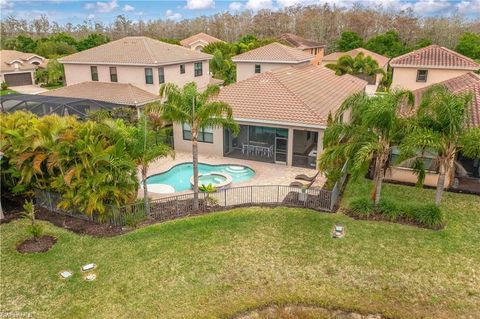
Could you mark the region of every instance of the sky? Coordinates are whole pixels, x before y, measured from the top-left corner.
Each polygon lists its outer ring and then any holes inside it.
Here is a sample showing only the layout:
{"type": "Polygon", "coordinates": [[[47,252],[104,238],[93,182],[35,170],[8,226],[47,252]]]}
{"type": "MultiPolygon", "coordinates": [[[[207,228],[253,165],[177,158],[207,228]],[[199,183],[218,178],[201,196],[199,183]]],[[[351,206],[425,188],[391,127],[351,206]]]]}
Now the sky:
{"type": "Polygon", "coordinates": [[[350,7],[356,2],[360,2],[365,6],[389,8],[399,10],[411,8],[418,14],[424,16],[445,16],[457,12],[464,14],[471,19],[480,19],[480,0],[348,0],[184,0],[180,1],[162,0],[126,0],[86,1],[72,0],[0,0],[0,18],[12,15],[18,18],[33,19],[45,13],[51,20],[63,24],[70,22],[74,24],[81,23],[85,20],[100,21],[106,24],[112,22],[117,15],[123,14],[133,21],[156,19],[167,19],[177,21],[228,11],[232,13],[248,10],[256,11],[265,8],[277,10],[287,6],[298,4],[321,4],[326,2],[344,7],[350,7]]]}

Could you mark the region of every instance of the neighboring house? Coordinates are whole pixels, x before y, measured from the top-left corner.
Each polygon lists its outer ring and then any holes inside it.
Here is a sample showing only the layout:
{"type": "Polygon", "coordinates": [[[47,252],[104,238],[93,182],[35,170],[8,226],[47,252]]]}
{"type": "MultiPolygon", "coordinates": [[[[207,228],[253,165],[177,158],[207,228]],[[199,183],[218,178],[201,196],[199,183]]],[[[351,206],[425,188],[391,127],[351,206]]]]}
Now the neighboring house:
{"type": "Polygon", "coordinates": [[[247,79],[261,73],[271,71],[288,66],[296,66],[310,64],[314,56],[309,53],[275,42],[270,44],[251,50],[236,56],[232,57],[232,61],[236,64],[237,82],[247,79]]]}
{"type": "Polygon", "coordinates": [[[480,65],[471,59],[447,48],[436,45],[431,45],[395,58],[390,61],[390,65],[393,69],[392,88],[401,88],[411,90],[415,90],[453,78],[457,77],[466,73],[480,69],[480,65]]]}
{"type": "Polygon", "coordinates": [[[67,86],[85,82],[110,82],[127,83],[154,94],[159,95],[160,84],[169,82],[182,86],[189,82],[196,82],[199,88],[204,88],[210,83],[209,66],[211,55],[187,49],[183,47],[166,43],[146,37],[140,36],[136,37],[127,37],[61,58],[59,62],[65,66],[65,81],[67,86]]]}
{"type": "MultiPolygon", "coordinates": [[[[232,107],[234,120],[240,125],[240,133],[235,137],[229,129],[218,128],[202,130],[199,135],[199,149],[201,153],[296,166],[315,168],[318,156],[322,150],[323,133],[326,127],[329,114],[335,112],[349,95],[365,90],[366,82],[350,75],[338,76],[328,68],[308,64],[303,66],[289,66],[260,74],[222,88],[216,100],[226,102],[232,107]]],[[[174,133],[175,149],[181,151],[191,151],[190,130],[189,125],[174,124],[174,133]]]]}
{"type": "MultiPolygon", "coordinates": [[[[339,58],[343,56],[347,55],[353,58],[355,58],[359,53],[363,53],[366,57],[369,56],[373,59],[377,61],[379,67],[383,69],[385,73],[387,73],[389,58],[363,48],[357,48],[349,51],[343,52],[334,52],[323,57],[321,64],[324,66],[328,64],[336,64],[339,58]]],[[[374,83],[373,81],[369,83],[369,88],[368,86],[366,91],[375,92],[383,77],[382,73],[376,75],[374,83]]]]}
{"type": "Polygon", "coordinates": [[[201,33],[196,34],[189,37],[185,39],[180,41],[180,44],[185,47],[191,49],[191,50],[200,51],[206,46],[211,43],[218,42],[224,42],[224,41],[209,35],[205,33],[201,32],[201,33]]]}
{"type": "Polygon", "coordinates": [[[35,83],[34,73],[37,68],[46,66],[47,61],[44,57],[31,53],[25,53],[13,50],[0,50],[1,69],[0,70],[0,82],[6,82],[9,87],[27,85],[31,85],[35,83]]]}
{"type": "Polygon", "coordinates": [[[324,54],[325,44],[320,43],[315,41],[306,39],[291,33],[286,33],[281,35],[279,39],[284,42],[297,49],[309,54],[313,55],[314,57],[310,62],[315,65],[319,65],[323,58],[324,54]]]}
{"type": "MultiPolygon", "coordinates": [[[[472,93],[472,101],[468,110],[468,123],[465,124],[471,127],[480,127],[480,76],[472,72],[469,72],[464,74],[442,82],[437,85],[443,85],[449,90],[455,93],[472,93]]],[[[455,180],[451,180],[448,174],[445,184],[449,187],[480,193],[480,159],[469,159],[464,157],[459,153],[456,160],[455,180]]],[[[392,180],[410,183],[416,183],[417,177],[409,166],[405,165],[404,167],[400,166],[394,166],[388,169],[386,173],[386,178],[392,180]]],[[[435,187],[437,183],[438,177],[435,160],[435,154],[426,154],[424,158],[427,171],[424,184],[435,187]]],[[[416,107],[420,104],[422,96],[431,86],[418,89],[413,91],[416,107]]],[[[391,163],[394,164],[399,151],[393,151],[391,158],[391,163]]],[[[415,107],[410,113],[414,113],[415,107]]]]}

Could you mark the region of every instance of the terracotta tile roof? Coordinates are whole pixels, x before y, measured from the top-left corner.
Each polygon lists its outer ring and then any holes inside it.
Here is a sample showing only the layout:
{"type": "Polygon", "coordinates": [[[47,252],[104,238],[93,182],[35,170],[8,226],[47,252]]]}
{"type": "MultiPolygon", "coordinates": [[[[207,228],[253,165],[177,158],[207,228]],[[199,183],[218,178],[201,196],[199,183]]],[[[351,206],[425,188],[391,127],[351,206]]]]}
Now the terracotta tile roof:
{"type": "Polygon", "coordinates": [[[292,46],[298,49],[309,49],[314,48],[325,47],[325,44],[324,44],[303,38],[297,35],[289,33],[284,33],[286,34],[281,35],[279,39],[284,41],[288,43],[292,46]]]}
{"type": "MultiPolygon", "coordinates": [[[[469,108],[469,126],[476,127],[480,127],[480,76],[479,76],[472,72],[468,72],[468,73],[436,84],[439,85],[443,85],[449,90],[455,93],[463,93],[472,92],[472,102],[469,108]]],[[[418,106],[420,104],[422,95],[432,86],[428,86],[414,91],[413,92],[415,99],[415,106],[418,106]]]]}
{"type": "Polygon", "coordinates": [[[202,41],[207,43],[208,44],[216,42],[225,42],[213,36],[212,36],[202,32],[197,34],[196,34],[189,37],[180,41],[181,46],[190,47],[190,45],[198,41],[202,41]]]}
{"type": "Polygon", "coordinates": [[[369,56],[376,60],[380,67],[385,67],[388,63],[390,59],[389,58],[363,48],[357,48],[346,52],[334,52],[323,57],[322,62],[335,63],[341,56],[348,55],[352,57],[354,57],[358,55],[358,54],[362,52],[365,56],[369,56]]]}
{"type": "Polygon", "coordinates": [[[14,50],[0,50],[0,60],[1,62],[0,66],[1,72],[13,72],[17,70],[23,71],[34,70],[38,67],[28,62],[32,57],[38,57],[44,61],[38,66],[43,67],[46,65],[47,59],[33,53],[26,53],[14,50]],[[20,62],[19,68],[17,69],[15,68],[13,62],[16,60],[20,62]]]}
{"type": "Polygon", "coordinates": [[[431,45],[394,58],[390,62],[391,67],[419,67],[436,68],[455,69],[476,70],[480,68],[480,65],[471,59],[447,48],[436,45],[431,45]]]}
{"type": "Polygon", "coordinates": [[[307,62],[314,58],[314,56],[297,49],[276,42],[251,50],[236,56],[232,57],[232,62],[261,62],[284,63],[298,63],[307,62]]]}
{"type": "Polygon", "coordinates": [[[252,120],[267,123],[282,123],[295,125],[326,126],[329,112],[335,112],[347,97],[352,94],[364,90],[366,82],[350,75],[338,76],[331,70],[324,67],[311,65],[295,67],[291,66],[277,70],[266,72],[239,82],[229,85],[221,89],[220,93],[216,99],[229,103],[233,109],[233,114],[236,119],[252,120]]]}
{"type": "Polygon", "coordinates": [[[146,37],[140,36],[136,37],[127,37],[114,41],[83,51],[64,57],[59,60],[62,63],[84,63],[138,65],[160,65],[173,64],[191,61],[207,60],[211,58],[211,55],[196,51],[190,50],[181,46],[170,44],[146,37]]]}
{"type": "Polygon", "coordinates": [[[121,83],[97,82],[83,82],[80,83],[41,93],[40,95],[89,99],[131,106],[139,105],[143,105],[152,101],[159,100],[159,96],[156,95],[141,89],[131,84],[121,83]]]}

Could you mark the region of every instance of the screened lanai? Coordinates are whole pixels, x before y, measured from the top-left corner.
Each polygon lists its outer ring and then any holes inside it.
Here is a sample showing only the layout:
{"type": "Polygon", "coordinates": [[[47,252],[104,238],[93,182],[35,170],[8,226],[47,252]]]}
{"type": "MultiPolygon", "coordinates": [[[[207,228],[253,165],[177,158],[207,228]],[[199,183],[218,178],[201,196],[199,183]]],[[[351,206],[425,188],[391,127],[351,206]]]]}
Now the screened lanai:
{"type": "Polygon", "coordinates": [[[104,109],[105,110],[109,110],[120,107],[124,107],[127,105],[123,105],[107,102],[90,99],[52,96],[23,94],[9,94],[0,97],[1,107],[1,111],[10,113],[19,110],[24,110],[29,111],[37,115],[42,116],[50,114],[67,115],[75,115],[81,118],[86,117],[88,112],[104,109]]]}

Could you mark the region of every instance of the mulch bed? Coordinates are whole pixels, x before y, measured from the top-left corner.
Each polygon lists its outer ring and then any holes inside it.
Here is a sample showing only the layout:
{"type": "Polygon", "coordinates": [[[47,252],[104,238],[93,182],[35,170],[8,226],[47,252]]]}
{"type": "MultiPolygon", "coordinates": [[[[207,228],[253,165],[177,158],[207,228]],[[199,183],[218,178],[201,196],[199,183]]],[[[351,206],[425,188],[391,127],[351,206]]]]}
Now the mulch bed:
{"type": "Polygon", "coordinates": [[[17,251],[21,253],[39,253],[48,251],[57,241],[57,238],[51,236],[45,235],[37,239],[29,239],[22,242],[17,246],[17,251]]]}

